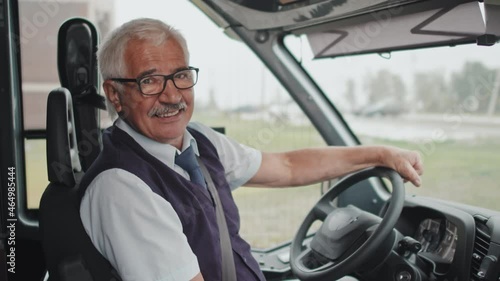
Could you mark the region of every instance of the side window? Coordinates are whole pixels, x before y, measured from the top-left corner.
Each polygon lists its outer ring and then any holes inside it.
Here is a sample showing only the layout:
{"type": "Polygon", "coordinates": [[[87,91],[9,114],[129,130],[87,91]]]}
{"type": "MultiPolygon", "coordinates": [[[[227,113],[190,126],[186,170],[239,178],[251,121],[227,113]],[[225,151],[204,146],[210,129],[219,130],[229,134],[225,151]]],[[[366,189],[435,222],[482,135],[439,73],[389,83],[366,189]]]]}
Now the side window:
{"type": "MultiPolygon", "coordinates": [[[[244,144],[266,152],[280,152],[308,147],[326,146],[325,142],[298,106],[274,77],[254,55],[242,44],[230,40],[231,52],[227,52],[222,64],[227,60],[237,67],[230,71],[222,67],[200,71],[200,81],[195,90],[196,107],[193,119],[213,127],[225,127],[226,135],[244,144]]],[[[232,192],[240,211],[241,223],[241,234],[253,247],[262,249],[276,246],[292,239],[302,220],[321,194],[321,184],[291,188],[269,188],[241,187],[232,192]]],[[[220,45],[223,49],[226,43],[220,45]]],[[[197,60],[193,56],[193,63],[197,60]]]]}
{"type": "Polygon", "coordinates": [[[43,0],[39,1],[19,0],[19,22],[20,34],[18,41],[21,51],[21,59],[22,79],[25,149],[27,209],[38,209],[40,199],[43,192],[48,183],[47,177],[45,131],[47,96],[51,90],[60,86],[57,65],[57,41],[59,27],[68,19],[74,17],[84,17],[95,23],[101,35],[109,30],[113,19],[112,8],[113,1],[100,1],[99,8],[92,0],[64,2],[53,0],[43,0]]]}

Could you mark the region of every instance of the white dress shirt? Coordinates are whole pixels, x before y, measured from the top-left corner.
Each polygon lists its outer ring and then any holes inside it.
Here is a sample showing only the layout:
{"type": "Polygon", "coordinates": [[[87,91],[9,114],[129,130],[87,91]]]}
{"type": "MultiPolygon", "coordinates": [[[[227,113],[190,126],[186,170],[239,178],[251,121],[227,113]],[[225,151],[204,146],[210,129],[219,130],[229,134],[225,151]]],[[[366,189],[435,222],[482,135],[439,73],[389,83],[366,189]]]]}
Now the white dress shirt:
{"type": "MultiPolygon", "coordinates": [[[[200,270],[197,259],[192,251],[184,234],[180,220],[170,203],[155,193],[138,177],[122,169],[114,168],[100,173],[89,185],[83,197],[80,208],[80,214],[85,230],[100,253],[109,260],[124,281],[184,281],[192,279],[200,270]]],[[[225,170],[226,179],[233,190],[247,182],[258,171],[262,158],[261,153],[255,149],[242,145],[227,137],[199,123],[190,123],[188,126],[205,135],[215,147],[225,170]]],[[[156,142],[138,133],[120,118],[115,125],[126,132],[149,153],[189,180],[189,174],[174,163],[177,149],[171,145],[156,142]]],[[[186,129],[183,141],[182,151],[192,145],[196,155],[199,155],[196,141],[186,129]]]]}

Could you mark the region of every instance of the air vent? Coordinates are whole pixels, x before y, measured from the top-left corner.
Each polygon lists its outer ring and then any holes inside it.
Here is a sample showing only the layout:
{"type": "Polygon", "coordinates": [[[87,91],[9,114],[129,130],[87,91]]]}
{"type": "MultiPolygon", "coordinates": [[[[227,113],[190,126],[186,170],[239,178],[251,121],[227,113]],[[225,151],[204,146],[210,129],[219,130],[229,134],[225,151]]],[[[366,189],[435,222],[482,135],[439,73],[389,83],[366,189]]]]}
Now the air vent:
{"type": "Polygon", "coordinates": [[[487,255],[490,244],[491,236],[484,231],[488,228],[480,222],[476,220],[476,230],[474,246],[472,257],[471,272],[471,281],[479,281],[484,280],[479,272],[480,265],[484,257],[487,255]]]}

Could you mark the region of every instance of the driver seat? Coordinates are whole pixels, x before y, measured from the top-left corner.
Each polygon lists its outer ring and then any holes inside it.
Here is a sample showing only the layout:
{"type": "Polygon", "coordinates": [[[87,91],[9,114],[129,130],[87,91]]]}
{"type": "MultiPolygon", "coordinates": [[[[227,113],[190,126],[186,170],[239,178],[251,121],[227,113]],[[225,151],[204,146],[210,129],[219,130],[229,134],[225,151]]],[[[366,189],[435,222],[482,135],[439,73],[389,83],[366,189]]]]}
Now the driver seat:
{"type": "Polygon", "coordinates": [[[49,275],[49,281],[121,281],[116,271],[106,259],[97,251],[85,230],[81,221],[79,210],[80,201],[77,192],[79,181],[83,175],[76,142],[76,131],[74,119],[72,98],[70,92],[65,88],[57,88],[49,94],[47,106],[47,163],[49,184],[42,196],[40,203],[40,226],[41,240],[49,275]]]}

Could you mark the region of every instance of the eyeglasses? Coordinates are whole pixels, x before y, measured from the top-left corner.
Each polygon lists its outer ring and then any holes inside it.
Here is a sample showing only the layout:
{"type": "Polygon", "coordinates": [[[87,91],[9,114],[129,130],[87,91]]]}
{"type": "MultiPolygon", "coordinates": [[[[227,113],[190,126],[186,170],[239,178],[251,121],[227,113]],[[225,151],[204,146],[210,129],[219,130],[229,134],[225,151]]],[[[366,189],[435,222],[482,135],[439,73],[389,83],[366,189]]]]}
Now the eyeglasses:
{"type": "Polygon", "coordinates": [[[155,96],[161,94],[164,90],[166,86],[168,80],[172,80],[173,83],[176,88],[181,90],[188,89],[192,87],[197,83],[198,77],[198,73],[199,69],[194,67],[188,67],[187,69],[181,70],[169,75],[163,75],[157,74],[140,77],[135,79],[131,78],[112,78],[109,80],[120,82],[134,82],[138,84],[141,93],[145,96],[155,96]]]}

